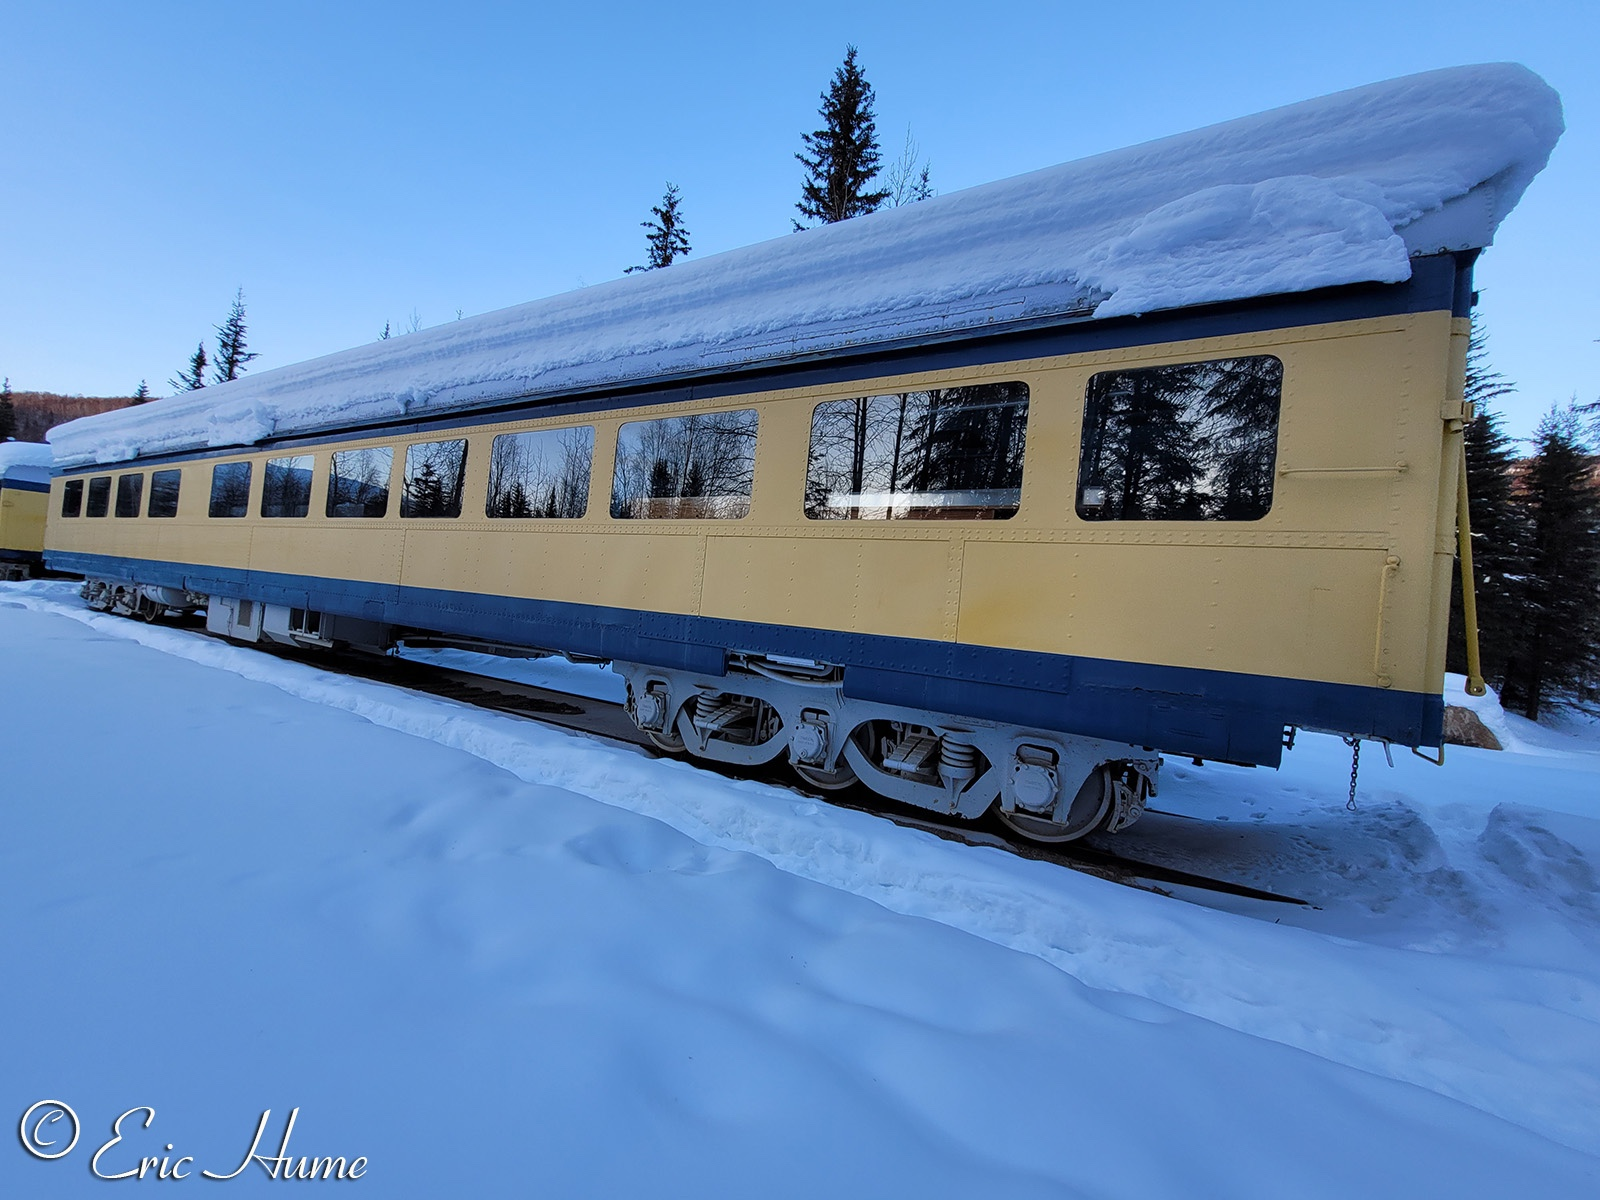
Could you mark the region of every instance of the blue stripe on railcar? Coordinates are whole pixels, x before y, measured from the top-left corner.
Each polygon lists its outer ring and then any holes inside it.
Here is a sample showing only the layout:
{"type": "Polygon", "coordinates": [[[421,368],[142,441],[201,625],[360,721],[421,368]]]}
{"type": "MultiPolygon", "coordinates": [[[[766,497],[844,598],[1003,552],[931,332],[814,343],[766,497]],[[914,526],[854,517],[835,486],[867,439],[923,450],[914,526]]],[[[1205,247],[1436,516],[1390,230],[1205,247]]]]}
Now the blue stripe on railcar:
{"type": "Polygon", "coordinates": [[[1285,724],[1334,731],[1406,745],[1438,746],[1442,735],[1443,697],[1352,685],[1139,663],[540,600],[76,553],[47,552],[51,568],[97,577],[163,585],[411,627],[722,676],[728,648],[822,660],[846,666],[844,691],[855,698],[1121,741],[1173,753],[1276,767],[1285,724]]]}
{"type": "Polygon", "coordinates": [[[18,479],[0,478],[0,491],[9,490],[48,494],[51,487],[50,482],[39,482],[18,479]]]}

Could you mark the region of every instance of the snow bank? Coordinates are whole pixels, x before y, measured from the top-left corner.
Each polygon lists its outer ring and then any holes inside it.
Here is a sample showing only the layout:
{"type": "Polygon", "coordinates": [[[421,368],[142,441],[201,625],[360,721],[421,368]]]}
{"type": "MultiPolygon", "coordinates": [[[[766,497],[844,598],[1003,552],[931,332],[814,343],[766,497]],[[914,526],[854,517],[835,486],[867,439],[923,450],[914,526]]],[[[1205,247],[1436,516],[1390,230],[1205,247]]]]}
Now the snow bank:
{"type": "Polygon", "coordinates": [[[84,418],[50,431],[61,464],[121,461],[138,455],[255,443],[276,435],[458,410],[510,399],[693,376],[730,367],[777,363],[806,355],[1076,315],[1104,317],[1352,283],[1406,280],[1410,255],[1487,246],[1564,129],[1558,96],[1538,77],[1519,65],[1499,64],[1441,70],[1376,84],[1099,156],[377,343],[138,407],[84,418]]]}
{"type": "Polygon", "coordinates": [[[1595,733],[1600,727],[1595,718],[1579,710],[1564,710],[1553,705],[1540,723],[1503,710],[1498,694],[1491,688],[1481,697],[1470,696],[1465,689],[1465,676],[1448,672],[1445,677],[1444,698],[1447,705],[1470,709],[1506,750],[1528,755],[1543,756],[1567,754],[1596,740],[1595,733]]]}
{"type": "MultiPolygon", "coordinates": [[[[855,1173],[874,1155],[904,1173],[880,1194],[1033,1195],[1009,1171],[1039,1174],[1042,1195],[1590,1195],[1600,1166],[1600,754],[1594,740],[1558,758],[1452,750],[1445,768],[1368,755],[1355,813],[1345,810],[1348,751],[1337,738],[1305,735],[1280,772],[1170,763],[1156,812],[1118,842],[1134,856],[1174,863],[1307,898],[1314,910],[1240,902],[1239,913],[1177,903],[630,749],[312,668],[182,631],[85,612],[65,584],[0,585],[0,669],[37,682],[0,720],[10,796],[51,793],[52,804],[0,804],[0,901],[11,888],[18,916],[0,939],[44,986],[71,973],[85,1011],[110,1011],[113,988],[149,989],[152,1010],[195,1021],[194,1008],[269,1029],[320,1067],[272,1092],[338,1122],[366,1115],[385,1163],[430,1169],[391,1119],[394,1095],[486,1094],[485,1113],[511,1109],[563,1131],[549,1140],[548,1170],[622,1172],[630,1188],[583,1186],[558,1193],[635,1194],[655,1147],[682,1142],[702,1174],[672,1179],[668,1193],[744,1194],[761,1156],[785,1144],[829,1149],[772,1170],[762,1194],[866,1193],[855,1173]],[[195,978],[218,980],[193,1000],[158,955],[129,954],[138,978],[86,974],[78,964],[112,961],[94,941],[122,936],[100,912],[161,913],[164,944],[193,947],[195,978]],[[334,1063],[364,1065],[356,1092],[329,1084],[334,1063]],[[585,1157],[622,1123],[631,1132],[603,1164],[585,1157]],[[871,1127],[876,1150],[848,1141],[850,1128],[871,1127]],[[348,961],[325,979],[313,951],[348,961]],[[727,1147],[760,1145],[757,1160],[727,1157],[727,1147]],[[91,685],[101,703],[73,707],[91,685]]],[[[122,1086],[112,1089],[99,1054],[122,1026],[60,1044],[28,1042],[15,1075],[42,1089],[66,1067],[84,1094],[162,1082],[168,1096],[193,1096],[194,1079],[114,1058],[122,1086]]],[[[180,1044],[208,1046],[226,1031],[204,1011],[180,1044]]],[[[250,1102],[233,1076],[207,1081],[228,1089],[230,1112],[250,1102]]]]}

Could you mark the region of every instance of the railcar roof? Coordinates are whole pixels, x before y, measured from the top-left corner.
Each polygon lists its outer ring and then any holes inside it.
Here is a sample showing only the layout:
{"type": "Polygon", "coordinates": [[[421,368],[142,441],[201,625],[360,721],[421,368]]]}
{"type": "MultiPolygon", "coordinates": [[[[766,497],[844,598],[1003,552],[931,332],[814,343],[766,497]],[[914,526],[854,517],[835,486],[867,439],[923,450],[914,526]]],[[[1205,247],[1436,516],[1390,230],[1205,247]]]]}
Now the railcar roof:
{"type": "Polygon", "coordinates": [[[468,410],[511,400],[697,377],[794,360],[1069,318],[1106,318],[1358,283],[1404,281],[1413,255],[1483,248],[1547,159],[1563,129],[1560,100],[1536,74],[1512,63],[1438,70],[1379,83],[850,220],[364,346],[142,406],[81,418],[50,431],[58,465],[121,461],[144,455],[252,444],[276,436],[468,410]]]}

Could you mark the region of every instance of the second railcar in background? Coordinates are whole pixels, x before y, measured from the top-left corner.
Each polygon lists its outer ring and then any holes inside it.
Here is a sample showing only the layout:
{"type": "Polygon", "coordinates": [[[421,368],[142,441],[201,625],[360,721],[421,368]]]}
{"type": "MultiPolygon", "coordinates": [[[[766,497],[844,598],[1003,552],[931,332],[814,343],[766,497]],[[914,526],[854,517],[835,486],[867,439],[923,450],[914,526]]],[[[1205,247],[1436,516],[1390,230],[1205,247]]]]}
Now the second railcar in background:
{"type": "Polygon", "coordinates": [[[51,473],[51,457],[48,445],[13,442],[0,443],[0,579],[24,579],[42,567],[51,473]]]}

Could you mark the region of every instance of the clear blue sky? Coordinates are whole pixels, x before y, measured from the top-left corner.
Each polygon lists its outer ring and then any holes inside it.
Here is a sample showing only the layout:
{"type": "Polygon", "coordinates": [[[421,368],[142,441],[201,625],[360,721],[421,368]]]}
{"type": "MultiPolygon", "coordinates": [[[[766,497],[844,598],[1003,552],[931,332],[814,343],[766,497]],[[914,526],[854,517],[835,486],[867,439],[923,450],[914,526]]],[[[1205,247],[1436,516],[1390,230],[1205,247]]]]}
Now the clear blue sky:
{"type": "Polygon", "coordinates": [[[158,395],[244,287],[256,371],[371,341],[386,323],[432,325],[609,279],[643,257],[642,221],[669,179],[680,186],[696,256],[786,233],[802,176],[793,154],[849,41],[877,91],[880,136],[892,159],[910,126],[942,193],[1372,81],[1441,66],[1511,59],[1538,71],[1564,96],[1568,133],[1478,269],[1494,365],[1520,388],[1506,408],[1514,432],[1527,433],[1552,401],[1600,396],[1600,4],[1356,1],[1325,5],[813,3],[799,6],[671,4],[281,3],[255,5],[10,0],[0,11],[0,369],[17,389],[126,395],[144,378],[158,395]]]}

